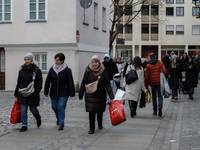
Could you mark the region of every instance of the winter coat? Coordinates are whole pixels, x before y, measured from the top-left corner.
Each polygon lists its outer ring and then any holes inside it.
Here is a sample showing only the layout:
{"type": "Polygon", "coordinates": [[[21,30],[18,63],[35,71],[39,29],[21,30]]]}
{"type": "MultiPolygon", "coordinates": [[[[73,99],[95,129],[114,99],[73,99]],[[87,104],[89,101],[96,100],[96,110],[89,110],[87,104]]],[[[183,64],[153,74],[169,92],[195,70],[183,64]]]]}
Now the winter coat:
{"type": "Polygon", "coordinates": [[[48,95],[49,93],[49,86],[50,88],[50,97],[54,98],[63,97],[69,97],[67,96],[74,97],[75,95],[75,93],[74,82],[71,70],[69,67],[67,67],[59,72],[57,75],[56,71],[52,68],[54,67],[51,67],[48,74],[46,79],[44,91],[44,95],[48,95]],[[51,88],[50,86],[51,83],[51,88]]]}
{"type": "Polygon", "coordinates": [[[168,67],[169,69],[170,64],[170,60],[168,56],[165,56],[162,60],[162,61],[167,69],[168,67]]]}
{"type": "Polygon", "coordinates": [[[193,62],[189,63],[189,61],[185,64],[184,69],[185,71],[186,69],[186,79],[185,84],[187,88],[193,87],[197,87],[197,83],[198,79],[196,76],[197,70],[196,66],[193,62]],[[190,69],[189,66],[191,65],[194,67],[190,69]]]}
{"type": "MultiPolygon", "coordinates": [[[[126,85],[126,81],[124,77],[123,87],[124,85],[126,90],[125,93],[125,99],[128,100],[139,101],[139,98],[141,94],[141,90],[142,88],[145,92],[144,79],[144,71],[142,67],[140,68],[142,69],[138,69],[136,70],[138,77],[138,79],[134,82],[128,85],[127,83],[126,85]]],[[[135,67],[133,65],[129,65],[129,67],[127,67],[126,75],[127,74],[128,74],[131,69],[134,69],[135,71],[135,67]]]]}
{"type": "Polygon", "coordinates": [[[184,67],[187,62],[188,62],[188,58],[187,56],[185,60],[183,56],[182,59],[180,60],[180,64],[179,62],[181,68],[181,72],[186,70],[185,69],[184,67]]]}
{"type": "Polygon", "coordinates": [[[171,63],[168,69],[168,74],[170,77],[169,84],[170,82],[170,88],[173,89],[175,87],[177,90],[179,87],[179,80],[181,76],[181,69],[179,64],[176,65],[176,68],[172,68],[172,64],[171,63]]]}
{"type": "Polygon", "coordinates": [[[100,76],[101,76],[98,83],[97,89],[93,94],[89,94],[85,92],[85,85],[93,82],[97,80],[98,78],[98,76],[94,76],[94,74],[92,70],[87,66],[82,81],[81,86],[79,92],[79,99],[82,100],[83,98],[84,92],[85,94],[85,104],[86,112],[93,112],[98,113],[103,112],[105,111],[107,98],[106,95],[106,91],[108,92],[110,99],[112,99],[114,98],[112,90],[110,83],[110,80],[106,71],[104,70],[100,76]]]}
{"type": "Polygon", "coordinates": [[[104,61],[103,64],[108,75],[109,79],[109,80],[113,80],[113,78],[114,74],[118,73],[118,70],[115,62],[113,62],[113,61],[110,57],[110,60],[108,62],[104,61]]]}
{"type": "Polygon", "coordinates": [[[42,88],[42,82],[43,82],[42,78],[42,74],[41,70],[37,67],[37,65],[33,63],[28,67],[27,65],[23,65],[20,70],[18,75],[17,84],[15,89],[15,93],[14,96],[17,97],[17,102],[20,104],[27,104],[29,106],[39,106],[40,101],[40,97],[39,94],[42,88]],[[32,79],[33,73],[35,70],[36,72],[36,77],[34,83],[34,93],[27,97],[22,96],[19,91],[20,88],[25,88],[34,80],[32,79]]]}
{"type": "MultiPolygon", "coordinates": [[[[123,77],[124,64],[123,63],[116,63],[116,66],[117,66],[118,72],[120,73],[121,76],[120,78],[121,78],[121,80],[120,81],[117,79],[115,80],[116,82],[120,82],[120,85],[122,85],[123,84],[123,80],[122,79],[123,77]]],[[[121,87],[121,86],[120,87],[121,87]]]]}
{"type": "Polygon", "coordinates": [[[127,67],[132,63],[130,62],[126,62],[123,73],[123,76],[124,78],[127,70],[127,67]]]}
{"type": "Polygon", "coordinates": [[[145,80],[145,85],[147,89],[148,85],[160,85],[160,77],[161,69],[162,67],[162,72],[165,74],[167,74],[167,70],[163,62],[161,62],[156,59],[153,59],[149,61],[147,67],[146,65],[145,80]]]}

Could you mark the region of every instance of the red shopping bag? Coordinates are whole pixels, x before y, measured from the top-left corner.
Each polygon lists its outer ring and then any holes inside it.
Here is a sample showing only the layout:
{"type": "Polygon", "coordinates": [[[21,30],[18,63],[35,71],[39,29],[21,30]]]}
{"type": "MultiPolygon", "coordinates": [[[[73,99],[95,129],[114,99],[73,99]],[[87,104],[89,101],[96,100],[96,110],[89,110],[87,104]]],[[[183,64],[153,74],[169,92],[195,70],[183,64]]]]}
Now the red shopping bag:
{"type": "Polygon", "coordinates": [[[126,118],[123,105],[121,100],[115,100],[110,104],[109,109],[111,122],[113,126],[115,126],[127,120],[126,119],[126,118]]]}
{"type": "Polygon", "coordinates": [[[16,98],[11,112],[10,119],[10,123],[14,124],[22,122],[21,121],[21,113],[20,104],[17,103],[17,99],[16,98]]]}

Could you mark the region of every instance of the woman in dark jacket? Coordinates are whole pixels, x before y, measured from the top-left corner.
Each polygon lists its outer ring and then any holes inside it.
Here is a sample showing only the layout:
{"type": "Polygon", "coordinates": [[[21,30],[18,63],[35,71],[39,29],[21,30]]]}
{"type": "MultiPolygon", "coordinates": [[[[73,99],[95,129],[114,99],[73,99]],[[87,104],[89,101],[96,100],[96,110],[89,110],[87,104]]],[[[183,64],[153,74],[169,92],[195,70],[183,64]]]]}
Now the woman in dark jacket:
{"type": "Polygon", "coordinates": [[[37,108],[38,105],[39,107],[40,98],[39,94],[42,88],[42,75],[41,71],[33,61],[33,54],[31,53],[27,53],[24,58],[25,62],[25,63],[21,68],[18,75],[17,86],[16,84],[15,94],[14,94],[17,99],[17,101],[20,105],[21,109],[21,114],[22,126],[20,130],[19,130],[20,132],[27,131],[27,115],[28,105],[30,109],[37,122],[37,126],[40,127],[41,123],[41,117],[37,108]],[[36,74],[34,82],[34,91],[30,96],[26,97],[23,96],[19,91],[19,89],[26,88],[33,80],[33,72],[37,73],[36,74]]]}
{"type": "Polygon", "coordinates": [[[106,105],[106,90],[112,100],[114,98],[110,82],[109,78],[105,70],[103,65],[100,63],[100,59],[99,56],[95,55],[92,58],[91,63],[86,68],[83,79],[81,85],[79,93],[79,99],[81,100],[83,99],[84,91],[85,93],[85,99],[86,105],[85,103],[86,111],[87,112],[89,112],[89,117],[90,129],[88,132],[88,134],[93,134],[95,129],[95,116],[97,113],[98,128],[101,130],[103,128],[102,123],[103,112],[105,111],[106,105]],[[98,81],[97,89],[93,94],[89,94],[85,92],[85,85],[93,82],[97,80],[100,75],[99,83],[98,81]]]}
{"type": "Polygon", "coordinates": [[[197,78],[196,80],[195,75],[197,71],[196,65],[194,64],[193,59],[192,57],[189,57],[188,61],[185,65],[184,68],[186,71],[186,87],[188,88],[189,98],[190,99],[192,100],[193,98],[194,91],[194,87],[197,87],[197,78]]]}
{"type": "Polygon", "coordinates": [[[177,91],[179,87],[179,81],[181,73],[181,69],[179,63],[178,65],[177,60],[175,56],[172,60],[172,62],[169,66],[168,71],[168,76],[170,76],[170,87],[172,91],[172,97],[170,98],[177,100],[178,98],[178,93],[177,91]]]}
{"type": "Polygon", "coordinates": [[[59,125],[58,131],[59,130],[63,130],[64,126],[65,116],[65,111],[67,103],[68,97],[73,97],[75,96],[74,81],[72,75],[71,69],[68,67],[66,63],[64,63],[65,58],[64,54],[60,53],[59,53],[55,55],[55,63],[50,69],[46,79],[44,93],[45,96],[48,96],[49,92],[49,87],[50,89],[50,93],[52,108],[56,116],[57,120],[57,125],[59,125]],[[50,86],[51,83],[51,88],[50,86]]]}

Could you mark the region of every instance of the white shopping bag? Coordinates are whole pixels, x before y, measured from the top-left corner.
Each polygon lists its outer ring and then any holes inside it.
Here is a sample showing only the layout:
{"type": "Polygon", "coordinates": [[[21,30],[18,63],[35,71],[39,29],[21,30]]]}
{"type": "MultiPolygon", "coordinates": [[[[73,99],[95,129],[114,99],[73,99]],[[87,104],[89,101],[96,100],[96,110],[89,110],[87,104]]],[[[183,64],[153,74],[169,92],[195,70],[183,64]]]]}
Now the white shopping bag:
{"type": "Polygon", "coordinates": [[[123,100],[125,96],[125,91],[124,91],[120,89],[118,89],[115,96],[114,100],[123,100]]]}

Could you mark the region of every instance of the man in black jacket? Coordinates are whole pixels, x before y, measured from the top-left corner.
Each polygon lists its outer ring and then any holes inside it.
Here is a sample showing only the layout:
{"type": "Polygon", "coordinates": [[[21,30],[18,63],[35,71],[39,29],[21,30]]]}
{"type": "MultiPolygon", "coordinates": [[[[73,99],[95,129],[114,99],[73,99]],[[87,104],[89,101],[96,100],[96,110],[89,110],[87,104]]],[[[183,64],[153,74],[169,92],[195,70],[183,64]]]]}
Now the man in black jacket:
{"type": "Polygon", "coordinates": [[[184,67],[187,61],[188,61],[188,57],[186,51],[183,55],[182,60],[181,58],[180,63],[181,71],[185,71],[184,67]]]}
{"type": "MultiPolygon", "coordinates": [[[[118,73],[118,70],[115,62],[113,62],[112,58],[110,58],[109,54],[105,54],[104,57],[104,59],[103,64],[107,73],[108,74],[112,89],[113,87],[113,78],[114,74],[118,73]]],[[[110,97],[109,97],[107,93],[107,102],[110,103],[111,103],[110,97]]],[[[117,79],[120,80],[120,79],[121,78],[117,79]]]]}

